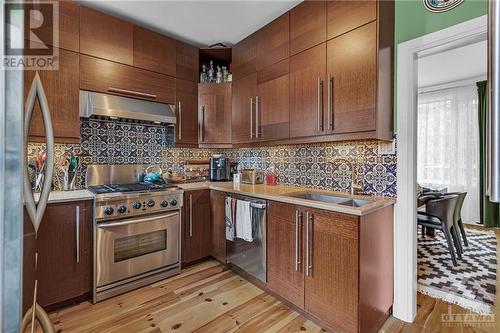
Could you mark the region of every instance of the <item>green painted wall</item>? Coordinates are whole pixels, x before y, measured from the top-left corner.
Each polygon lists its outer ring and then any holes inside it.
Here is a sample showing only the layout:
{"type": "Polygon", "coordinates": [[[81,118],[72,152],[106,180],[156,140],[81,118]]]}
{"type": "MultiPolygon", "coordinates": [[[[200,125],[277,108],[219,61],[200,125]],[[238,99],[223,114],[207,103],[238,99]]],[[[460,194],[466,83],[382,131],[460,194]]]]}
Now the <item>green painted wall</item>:
{"type": "Polygon", "coordinates": [[[461,4],[455,8],[447,12],[441,13],[434,13],[427,10],[424,5],[422,0],[395,0],[395,73],[394,116],[394,131],[397,132],[397,92],[396,88],[397,84],[397,45],[402,42],[409,40],[440,30],[465,21],[487,14],[488,0],[466,0],[461,4]]]}

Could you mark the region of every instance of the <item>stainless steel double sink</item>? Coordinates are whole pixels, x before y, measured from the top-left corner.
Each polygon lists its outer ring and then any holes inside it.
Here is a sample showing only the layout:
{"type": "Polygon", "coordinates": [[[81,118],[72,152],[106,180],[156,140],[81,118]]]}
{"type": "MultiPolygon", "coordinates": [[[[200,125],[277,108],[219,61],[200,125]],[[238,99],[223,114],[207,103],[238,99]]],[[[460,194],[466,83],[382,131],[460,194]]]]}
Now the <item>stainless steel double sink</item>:
{"type": "Polygon", "coordinates": [[[291,197],[301,199],[320,202],[337,204],[339,205],[353,207],[361,207],[367,204],[373,203],[373,200],[358,199],[354,199],[346,197],[310,191],[306,191],[304,192],[298,192],[286,194],[283,194],[283,196],[291,197]]]}

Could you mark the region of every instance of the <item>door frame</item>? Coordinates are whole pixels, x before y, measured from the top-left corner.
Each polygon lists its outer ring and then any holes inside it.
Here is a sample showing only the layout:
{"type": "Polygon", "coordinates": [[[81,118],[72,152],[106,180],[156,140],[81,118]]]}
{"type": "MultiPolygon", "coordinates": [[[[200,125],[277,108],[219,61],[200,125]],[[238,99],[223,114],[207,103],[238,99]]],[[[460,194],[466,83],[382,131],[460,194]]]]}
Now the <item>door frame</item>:
{"type": "Polygon", "coordinates": [[[487,39],[488,23],[487,14],[480,17],[398,44],[397,53],[397,193],[397,201],[395,207],[394,234],[394,297],[393,314],[396,318],[408,322],[412,322],[416,316],[417,308],[417,232],[416,215],[417,147],[417,95],[418,59],[433,54],[475,43],[487,39]]]}

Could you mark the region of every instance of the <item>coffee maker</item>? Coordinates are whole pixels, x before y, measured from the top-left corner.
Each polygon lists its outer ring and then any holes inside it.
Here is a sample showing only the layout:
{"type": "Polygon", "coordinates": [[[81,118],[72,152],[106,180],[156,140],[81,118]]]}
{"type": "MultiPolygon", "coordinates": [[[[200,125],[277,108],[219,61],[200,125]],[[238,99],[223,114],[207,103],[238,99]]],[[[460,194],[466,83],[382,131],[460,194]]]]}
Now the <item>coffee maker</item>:
{"type": "Polygon", "coordinates": [[[210,177],[210,181],[231,181],[231,164],[228,158],[222,155],[218,154],[214,155],[210,158],[209,168],[210,167],[209,173],[210,177]]]}

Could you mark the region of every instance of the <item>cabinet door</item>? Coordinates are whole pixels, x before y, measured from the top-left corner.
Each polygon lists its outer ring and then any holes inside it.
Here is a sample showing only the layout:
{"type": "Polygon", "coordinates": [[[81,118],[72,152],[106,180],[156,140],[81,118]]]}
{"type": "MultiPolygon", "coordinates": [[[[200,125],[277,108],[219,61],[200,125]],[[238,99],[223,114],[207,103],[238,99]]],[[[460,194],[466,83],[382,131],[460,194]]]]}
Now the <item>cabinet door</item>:
{"type": "Polygon", "coordinates": [[[256,126],[255,131],[257,140],[262,141],[276,140],[289,138],[289,60],[287,59],[270,66],[258,72],[258,97],[255,102],[255,122],[256,126]]]}
{"type": "Polygon", "coordinates": [[[313,46],[317,45],[326,41],[326,1],[305,1],[295,7],[290,12],[290,55],[293,55],[313,46]]]}
{"type": "Polygon", "coordinates": [[[257,32],[244,39],[233,46],[232,51],[232,61],[233,81],[237,81],[241,79],[250,74],[255,73],[256,69],[257,49],[257,32]]]}
{"type": "Polygon", "coordinates": [[[324,43],[300,53],[290,58],[290,138],[312,136],[322,134],[324,130],[323,121],[324,97],[325,93],[326,57],[326,44],[324,43]]]}
{"type": "Polygon", "coordinates": [[[264,27],[257,32],[257,52],[256,69],[259,70],[285,59],[289,57],[289,13],[287,12],[264,27]]]}
{"type": "Polygon", "coordinates": [[[328,42],[327,61],[328,73],[331,81],[327,84],[332,91],[333,104],[328,106],[327,116],[333,124],[327,127],[337,133],[368,131],[375,130],[376,122],[377,53],[376,21],[333,39],[328,42]]]}
{"type": "Polygon", "coordinates": [[[357,331],[358,315],[358,217],[314,209],[310,209],[309,214],[309,221],[307,221],[307,213],[305,218],[306,240],[306,266],[309,265],[310,269],[306,268],[305,287],[305,310],[313,315],[323,319],[326,323],[341,331],[352,332],[357,331]]]}
{"type": "Polygon", "coordinates": [[[200,143],[218,144],[231,143],[231,83],[223,83],[221,84],[199,84],[198,88],[199,98],[199,118],[200,128],[199,139],[200,143]]]}
{"type": "Polygon", "coordinates": [[[211,218],[211,255],[218,260],[225,263],[226,259],[226,249],[225,226],[225,193],[211,190],[210,192],[211,218]]]}
{"type": "Polygon", "coordinates": [[[210,255],[211,243],[210,201],[210,190],[199,190],[197,191],[187,191],[184,195],[184,224],[183,228],[184,233],[182,250],[182,263],[190,263],[206,257],[210,255]]]}
{"type": "Polygon", "coordinates": [[[134,25],[133,63],[134,66],[141,68],[175,77],[176,73],[176,41],[157,33],[134,25]]]}
{"type": "Polygon", "coordinates": [[[304,308],[304,284],[303,229],[304,225],[303,220],[304,213],[302,209],[297,206],[274,202],[270,201],[268,208],[268,286],[281,296],[302,309],[304,308]]]}
{"type": "Polygon", "coordinates": [[[38,253],[38,264],[35,275],[38,280],[38,292],[37,297],[39,305],[47,307],[79,297],[90,292],[91,284],[91,256],[92,230],[91,207],[90,202],[49,204],[46,210],[35,241],[35,245],[38,253]]]}
{"type": "Polygon", "coordinates": [[[350,1],[327,1],[327,28],[328,40],[361,26],[376,19],[377,15],[377,0],[352,0],[350,1]]]}
{"type": "Polygon", "coordinates": [[[172,104],[175,104],[175,79],[165,75],[133,67],[120,64],[102,59],[80,55],[80,89],[114,94],[172,104]]]}
{"type": "Polygon", "coordinates": [[[179,79],[176,79],[176,109],[177,121],[176,142],[184,144],[198,144],[198,83],[179,79]]]}
{"type": "MultiPolygon", "coordinates": [[[[77,53],[60,49],[59,52],[59,70],[50,70],[38,71],[45,91],[51,116],[55,139],[59,143],[78,143],[80,139],[79,98],[79,57],[77,53]]],[[[45,142],[45,134],[41,112],[38,101],[35,102],[35,109],[31,120],[30,131],[30,140],[45,142]]],[[[35,75],[36,71],[24,71],[24,94],[26,98],[35,75]]]]}
{"type": "Polygon", "coordinates": [[[254,73],[246,76],[232,83],[232,143],[245,143],[254,141],[255,133],[255,102],[257,94],[257,74],[255,71],[254,73]]]}
{"type": "Polygon", "coordinates": [[[176,40],[176,77],[182,79],[194,82],[199,82],[199,49],[195,47],[185,43],[176,40]]]}
{"type": "Polygon", "coordinates": [[[117,18],[86,7],[81,7],[80,14],[80,53],[87,54],[93,56],[110,60],[130,65],[133,65],[133,24],[117,18]]]}

